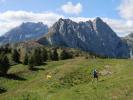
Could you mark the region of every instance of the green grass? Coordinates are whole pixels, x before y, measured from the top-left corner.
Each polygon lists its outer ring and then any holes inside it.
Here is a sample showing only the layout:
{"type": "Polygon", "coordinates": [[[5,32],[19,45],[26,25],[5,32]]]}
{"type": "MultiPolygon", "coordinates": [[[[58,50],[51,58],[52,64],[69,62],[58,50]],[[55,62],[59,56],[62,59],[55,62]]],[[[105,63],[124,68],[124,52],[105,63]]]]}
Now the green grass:
{"type": "Polygon", "coordinates": [[[38,69],[35,71],[29,71],[27,67],[27,66],[22,65],[18,65],[12,66],[12,67],[9,71],[10,74],[14,74],[19,77],[16,78],[18,79],[13,79],[0,77],[0,87],[2,87],[7,90],[7,92],[0,94],[0,100],[133,100],[133,60],[115,59],[92,59],[77,58],[68,60],[61,61],[49,62],[45,65],[37,67],[38,69]],[[100,72],[108,70],[112,74],[105,75],[101,75],[99,81],[93,80],[92,77],[91,73],[94,68],[98,69],[100,72]],[[51,74],[52,78],[47,80],[46,76],[51,74]],[[110,66],[108,68],[104,67],[106,66],[110,66]]]}

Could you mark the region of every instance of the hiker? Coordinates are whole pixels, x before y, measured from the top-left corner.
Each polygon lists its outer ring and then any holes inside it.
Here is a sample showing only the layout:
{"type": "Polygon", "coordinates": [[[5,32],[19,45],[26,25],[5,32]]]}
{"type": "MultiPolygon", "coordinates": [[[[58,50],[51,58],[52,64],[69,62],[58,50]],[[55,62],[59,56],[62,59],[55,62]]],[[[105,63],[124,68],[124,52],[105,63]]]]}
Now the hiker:
{"type": "Polygon", "coordinates": [[[95,80],[96,78],[98,82],[98,73],[96,69],[94,69],[93,73],[93,77],[95,80]]]}

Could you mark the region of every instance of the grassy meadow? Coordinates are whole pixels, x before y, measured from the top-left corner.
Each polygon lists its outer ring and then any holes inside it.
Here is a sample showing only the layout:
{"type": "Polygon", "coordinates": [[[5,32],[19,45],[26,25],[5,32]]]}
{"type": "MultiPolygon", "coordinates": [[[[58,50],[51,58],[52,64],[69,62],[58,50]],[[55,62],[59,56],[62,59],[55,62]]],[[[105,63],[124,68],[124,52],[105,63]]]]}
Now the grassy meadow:
{"type": "Polygon", "coordinates": [[[20,64],[18,65],[12,66],[8,73],[11,76],[4,77],[0,77],[0,89],[1,93],[0,96],[0,100],[133,100],[133,60],[127,59],[86,59],[83,57],[78,57],[74,59],[48,62],[41,66],[36,66],[36,68],[32,71],[28,70],[28,67],[20,64]],[[100,75],[99,81],[93,80],[92,75],[92,70],[95,68],[99,71],[100,75]],[[51,76],[49,77],[46,76],[51,76]]]}

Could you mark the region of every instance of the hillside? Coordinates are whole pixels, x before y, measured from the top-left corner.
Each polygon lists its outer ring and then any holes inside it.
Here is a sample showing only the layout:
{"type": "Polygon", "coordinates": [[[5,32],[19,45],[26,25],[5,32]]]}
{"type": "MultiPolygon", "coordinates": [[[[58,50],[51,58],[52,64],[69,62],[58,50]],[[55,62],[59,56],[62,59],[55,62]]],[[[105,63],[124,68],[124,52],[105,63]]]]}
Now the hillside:
{"type": "Polygon", "coordinates": [[[133,72],[132,74],[133,68],[133,61],[128,59],[85,59],[84,57],[80,57],[78,58],[73,59],[58,61],[48,62],[44,65],[37,67],[35,71],[29,71],[27,67],[28,66],[21,65],[21,64],[13,66],[12,67],[9,71],[10,75],[16,74],[12,77],[5,78],[1,77],[0,78],[0,87],[4,87],[0,90],[7,91],[0,94],[0,100],[132,100],[133,98],[133,72]],[[98,70],[101,74],[99,81],[92,81],[91,74],[91,73],[94,68],[98,69],[98,70]],[[52,76],[48,79],[45,77],[48,75],[52,76]]]}

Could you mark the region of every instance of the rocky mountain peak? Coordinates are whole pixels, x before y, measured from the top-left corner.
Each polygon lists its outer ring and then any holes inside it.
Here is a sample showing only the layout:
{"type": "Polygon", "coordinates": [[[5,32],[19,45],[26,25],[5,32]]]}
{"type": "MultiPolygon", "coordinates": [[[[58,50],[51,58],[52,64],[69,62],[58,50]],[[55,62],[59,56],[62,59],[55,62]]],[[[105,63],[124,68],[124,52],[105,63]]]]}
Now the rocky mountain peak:
{"type": "Polygon", "coordinates": [[[19,26],[17,27],[22,28],[27,28],[32,29],[33,28],[37,28],[42,27],[40,28],[44,27],[48,28],[48,26],[43,24],[42,22],[35,23],[33,22],[25,22],[23,23],[19,26]]]}
{"type": "Polygon", "coordinates": [[[128,37],[133,38],[133,32],[129,34],[128,37]]]}
{"type": "Polygon", "coordinates": [[[1,39],[0,40],[0,45],[3,44],[10,43],[14,43],[21,42],[29,40],[35,40],[45,35],[48,31],[48,26],[43,24],[42,22],[35,23],[33,22],[25,22],[20,25],[10,30],[1,37],[5,37],[1,39]]]}
{"type": "Polygon", "coordinates": [[[73,48],[78,48],[82,50],[92,52],[101,55],[111,57],[120,57],[124,58],[129,57],[129,50],[128,46],[124,43],[123,42],[109,26],[104,21],[103,22],[101,18],[97,17],[94,21],[81,22],[77,23],[69,19],[59,19],[50,29],[48,35],[45,36],[45,37],[38,40],[39,43],[44,44],[54,45],[61,46],[65,46],[73,48]]]}
{"type": "Polygon", "coordinates": [[[94,19],[93,22],[93,27],[96,32],[99,31],[97,30],[104,26],[104,23],[102,19],[98,17],[94,19]]]}
{"type": "Polygon", "coordinates": [[[104,21],[99,17],[96,17],[93,22],[100,23],[104,21]]]}
{"type": "Polygon", "coordinates": [[[69,23],[73,22],[73,21],[69,19],[65,19],[61,18],[56,22],[61,24],[62,23],[69,23]]]}

